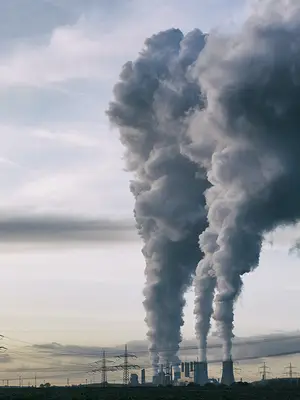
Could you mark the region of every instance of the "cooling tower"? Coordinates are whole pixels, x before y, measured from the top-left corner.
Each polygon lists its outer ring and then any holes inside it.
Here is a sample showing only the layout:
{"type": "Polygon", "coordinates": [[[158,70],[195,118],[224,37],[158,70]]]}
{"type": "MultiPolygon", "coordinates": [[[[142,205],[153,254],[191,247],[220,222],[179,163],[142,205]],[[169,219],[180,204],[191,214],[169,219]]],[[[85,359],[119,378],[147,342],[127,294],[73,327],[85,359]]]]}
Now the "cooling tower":
{"type": "Polygon", "coordinates": [[[165,377],[164,366],[162,363],[160,366],[160,371],[158,377],[158,381],[160,385],[165,385],[165,377]]]}
{"type": "Polygon", "coordinates": [[[228,386],[234,383],[233,363],[232,361],[233,360],[226,360],[228,361],[223,361],[222,366],[222,374],[221,383],[228,386]]]}
{"type": "Polygon", "coordinates": [[[201,385],[206,385],[204,384],[208,383],[208,371],[207,362],[195,362],[194,365],[194,383],[201,385]]]}

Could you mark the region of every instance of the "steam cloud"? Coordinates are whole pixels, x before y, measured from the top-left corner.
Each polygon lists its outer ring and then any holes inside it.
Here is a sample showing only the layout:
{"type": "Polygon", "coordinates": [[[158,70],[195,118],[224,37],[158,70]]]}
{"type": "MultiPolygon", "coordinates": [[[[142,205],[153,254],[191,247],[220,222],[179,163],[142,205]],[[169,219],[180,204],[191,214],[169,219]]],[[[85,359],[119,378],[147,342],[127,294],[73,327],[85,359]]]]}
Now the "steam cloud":
{"type": "MultiPolygon", "coordinates": [[[[191,119],[190,132],[193,143],[188,150],[192,159],[207,170],[207,177],[213,186],[206,193],[209,227],[199,238],[205,257],[196,272],[200,276],[206,265],[210,264],[217,284],[216,304],[214,314],[219,333],[223,341],[224,359],[230,359],[233,333],[233,315],[234,303],[242,288],[242,276],[257,267],[264,234],[279,226],[293,223],[299,220],[300,214],[300,43],[300,1],[285,1],[260,2],[240,31],[229,36],[211,35],[197,62],[195,71],[206,99],[206,109],[196,113],[191,119]]],[[[199,294],[196,298],[196,311],[199,300],[199,294]]]]}
{"type": "Polygon", "coordinates": [[[202,256],[198,243],[199,234],[207,227],[204,192],[208,185],[203,169],[181,154],[181,147],[188,144],[186,133],[185,117],[195,108],[203,104],[198,83],[189,76],[189,68],[196,60],[205,43],[205,35],[197,29],[184,36],[180,30],[172,29],[153,36],[145,41],[145,46],[136,61],[126,63],[120,76],[120,81],[114,86],[114,101],[110,103],[108,113],[111,122],[119,127],[122,142],[126,149],[127,168],[135,174],[130,188],[136,200],[134,212],[139,233],[144,242],[143,252],[146,262],[146,283],[144,292],[146,316],[154,374],[158,367],[158,362],[179,362],[176,355],[181,339],[181,328],[183,321],[184,293],[191,284],[197,265],[202,256]]]}
{"type": "Polygon", "coordinates": [[[108,114],[112,122],[119,127],[122,142],[126,148],[127,168],[135,174],[130,188],[136,199],[135,214],[138,230],[145,243],[143,251],[146,261],[145,304],[153,367],[157,368],[159,352],[161,362],[168,361],[177,362],[176,353],[181,340],[180,329],[183,324],[182,314],[185,290],[190,284],[198,261],[195,282],[195,300],[196,330],[202,360],[206,359],[207,338],[212,314],[223,344],[223,359],[231,358],[235,301],[242,289],[242,276],[257,267],[264,236],[277,227],[296,223],[300,217],[300,59],[300,4],[298,0],[277,0],[257,3],[248,19],[237,32],[226,35],[213,33],[207,39],[198,29],[185,36],[175,29],[160,33],[147,40],[137,60],[126,64],[114,89],[115,100],[110,103],[108,114]],[[215,295],[215,310],[211,307],[215,295]]]}

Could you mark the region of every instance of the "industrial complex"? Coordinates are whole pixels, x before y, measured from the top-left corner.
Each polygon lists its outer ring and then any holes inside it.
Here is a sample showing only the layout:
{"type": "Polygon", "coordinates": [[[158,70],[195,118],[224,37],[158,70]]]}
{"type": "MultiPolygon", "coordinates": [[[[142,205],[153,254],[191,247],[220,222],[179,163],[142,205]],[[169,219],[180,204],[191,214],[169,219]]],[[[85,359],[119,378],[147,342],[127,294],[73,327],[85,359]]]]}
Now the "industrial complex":
{"type": "MultiPolygon", "coordinates": [[[[222,363],[222,376],[220,381],[213,379],[209,379],[208,368],[208,363],[195,361],[189,362],[182,362],[180,366],[175,366],[175,367],[168,365],[161,365],[158,375],[153,376],[152,383],[154,385],[161,385],[166,386],[171,384],[180,385],[185,385],[189,383],[194,383],[198,385],[205,385],[208,383],[214,383],[216,384],[221,383],[229,386],[235,382],[233,368],[233,360],[229,360],[222,363]]],[[[143,369],[141,372],[141,384],[146,384],[145,379],[145,372],[143,369]]]]}

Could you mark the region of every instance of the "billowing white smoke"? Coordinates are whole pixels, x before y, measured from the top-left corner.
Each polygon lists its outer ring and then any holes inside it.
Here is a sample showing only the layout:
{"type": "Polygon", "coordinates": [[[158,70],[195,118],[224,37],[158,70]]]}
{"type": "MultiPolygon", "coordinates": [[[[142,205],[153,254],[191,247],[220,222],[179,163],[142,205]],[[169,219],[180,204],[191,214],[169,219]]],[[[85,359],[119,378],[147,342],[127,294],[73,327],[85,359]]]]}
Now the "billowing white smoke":
{"type": "Polygon", "coordinates": [[[200,167],[181,154],[180,149],[183,144],[189,142],[186,134],[185,117],[197,107],[203,106],[201,92],[197,82],[189,77],[189,69],[197,58],[205,43],[205,37],[201,31],[195,30],[184,36],[180,30],[172,29],[160,33],[146,40],[145,45],[136,61],[125,64],[119,80],[114,89],[114,101],[110,103],[108,113],[110,120],[119,127],[121,140],[126,149],[126,162],[128,170],[133,172],[134,178],[131,182],[130,188],[135,198],[134,212],[138,230],[144,242],[143,252],[146,263],[145,301],[146,317],[153,369],[157,373],[159,363],[178,362],[177,352],[181,341],[181,328],[183,321],[184,294],[191,284],[197,264],[202,255],[198,245],[198,235],[207,227],[204,192],[208,186],[208,182],[200,167]]]}
{"type": "Polygon", "coordinates": [[[201,362],[206,360],[207,338],[212,312],[223,344],[225,361],[230,359],[233,333],[233,319],[234,304],[242,288],[242,276],[257,267],[264,234],[276,227],[298,221],[300,215],[300,101],[300,2],[295,0],[260,2],[238,32],[229,35],[211,34],[205,43],[205,36],[198,29],[185,36],[178,30],[173,29],[154,36],[145,42],[145,47],[135,62],[130,62],[125,65],[114,90],[114,101],[110,104],[108,114],[112,122],[119,127],[122,142],[126,148],[127,168],[135,174],[130,188],[136,200],[134,211],[139,232],[144,241],[143,253],[146,263],[145,305],[153,367],[157,368],[159,362],[179,362],[176,355],[181,338],[180,329],[183,323],[184,292],[190,284],[198,262],[195,284],[196,333],[199,340],[201,362]],[[216,288],[215,310],[212,306],[216,288]]]}
{"type": "MultiPolygon", "coordinates": [[[[224,360],[230,359],[233,333],[234,303],[242,288],[242,276],[258,265],[263,235],[276,227],[298,221],[300,215],[300,9],[300,1],[281,1],[258,3],[252,14],[239,31],[229,36],[211,35],[198,59],[195,71],[206,99],[206,107],[191,118],[190,135],[193,142],[185,152],[200,166],[205,166],[207,177],[212,186],[206,193],[209,227],[200,237],[200,243],[205,256],[197,269],[196,286],[196,311],[198,320],[202,322],[203,316],[198,310],[206,280],[210,286],[208,275],[215,276],[217,288],[214,315],[219,333],[223,340],[224,360]]],[[[196,328],[202,330],[201,322],[196,328]]]]}

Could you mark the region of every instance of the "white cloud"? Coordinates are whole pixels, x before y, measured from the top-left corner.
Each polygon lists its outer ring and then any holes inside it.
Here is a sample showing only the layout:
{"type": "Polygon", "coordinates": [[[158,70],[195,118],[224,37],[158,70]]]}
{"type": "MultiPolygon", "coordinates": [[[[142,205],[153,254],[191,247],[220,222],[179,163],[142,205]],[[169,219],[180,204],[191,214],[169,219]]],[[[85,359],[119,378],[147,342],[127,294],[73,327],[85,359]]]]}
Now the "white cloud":
{"type": "Polygon", "coordinates": [[[73,213],[80,213],[96,215],[131,215],[132,205],[132,199],[128,189],[127,177],[118,174],[118,170],[113,169],[110,164],[98,163],[72,169],[58,171],[54,173],[39,173],[34,177],[26,179],[22,184],[17,187],[6,203],[18,207],[34,207],[41,211],[57,211],[73,213]]]}
{"type": "MultiPolygon", "coordinates": [[[[128,4],[127,13],[123,14],[122,20],[112,21],[111,30],[107,30],[100,17],[98,25],[83,17],[75,24],[70,26],[61,26],[54,29],[48,42],[43,44],[25,44],[19,43],[11,52],[0,59],[0,86],[28,86],[39,87],[51,84],[56,84],[75,79],[96,79],[104,81],[108,79],[115,79],[123,63],[133,56],[140,50],[145,38],[160,30],[175,27],[187,30],[199,27],[205,30],[209,27],[206,16],[208,16],[212,25],[217,22],[225,22],[224,13],[227,14],[227,21],[233,9],[237,7],[236,1],[230,8],[223,9],[222,19],[215,16],[219,13],[212,14],[205,1],[201,3],[190,0],[191,6],[183,12],[178,1],[173,2],[169,0],[161,1],[155,0],[148,2],[135,0],[128,4]]],[[[221,5],[222,1],[218,0],[213,4],[217,7],[221,5]]],[[[239,8],[245,3],[240,1],[239,8]]]]}
{"type": "Polygon", "coordinates": [[[84,78],[91,78],[99,76],[100,65],[100,59],[101,55],[105,56],[103,47],[99,41],[88,38],[79,26],[65,27],[58,28],[53,32],[48,45],[21,45],[14,49],[11,54],[0,60],[0,82],[2,86],[20,85],[31,86],[40,86],[50,83],[61,82],[67,79],[84,78]]]}
{"type": "MultiPolygon", "coordinates": [[[[133,200],[128,188],[129,175],[123,172],[122,148],[118,140],[118,133],[109,131],[107,121],[103,122],[104,115],[98,119],[103,124],[97,126],[89,122],[91,107],[96,115],[103,113],[103,105],[108,102],[110,94],[109,89],[117,78],[123,63],[135,57],[147,37],[160,30],[172,27],[179,27],[186,31],[197,26],[207,29],[211,25],[215,24],[218,18],[207,5],[207,1],[189,0],[189,7],[182,8],[180,0],[133,0],[124,4],[122,15],[104,22],[109,17],[99,5],[98,20],[83,15],[76,23],[56,27],[49,35],[47,40],[22,41],[21,36],[12,45],[10,51],[0,55],[0,87],[1,99],[5,104],[5,96],[9,97],[13,86],[14,97],[18,100],[18,88],[26,86],[28,91],[21,95],[26,98],[26,114],[32,114],[29,119],[40,118],[41,108],[39,101],[42,97],[42,91],[36,90],[42,88],[44,94],[46,89],[62,91],[62,101],[51,101],[47,111],[47,101],[43,98],[42,113],[51,115],[56,106],[63,115],[65,109],[69,106],[65,122],[58,120],[39,122],[34,126],[1,125],[0,120],[0,163],[2,167],[0,174],[0,184],[2,191],[0,207],[33,207],[41,209],[59,209],[77,211],[88,210],[92,213],[132,213],[133,200]],[[64,106],[65,90],[76,103],[76,111],[73,105],[64,106]],[[32,100],[30,93],[31,89],[40,94],[32,100]],[[97,108],[96,84],[99,91],[99,112],[97,108]],[[78,112],[77,108],[82,110],[80,123],[77,118],[78,112]],[[79,96],[81,88],[85,95],[79,96]],[[27,110],[27,103],[32,104],[27,110]]],[[[219,6],[219,13],[225,21],[230,13],[221,0],[214,0],[214,7],[219,6]]],[[[13,117],[13,109],[17,110],[19,102],[9,98],[11,121],[13,117]]],[[[242,2],[233,1],[231,10],[242,2]]]]}
{"type": "Polygon", "coordinates": [[[77,213],[87,213],[102,216],[106,214],[128,216],[132,214],[133,200],[128,188],[129,175],[123,171],[122,147],[119,142],[117,132],[111,132],[107,126],[103,125],[68,124],[64,125],[54,123],[48,127],[27,127],[0,125],[1,142],[0,153],[0,185],[1,189],[0,208],[13,210],[20,209],[28,209],[77,213]]]}
{"type": "MultiPolygon", "coordinates": [[[[32,136],[37,138],[51,141],[55,141],[63,145],[85,147],[101,147],[102,143],[101,142],[100,137],[96,138],[82,133],[77,130],[67,131],[68,132],[55,131],[51,131],[44,129],[37,129],[32,131],[32,136]]],[[[1,163],[1,158],[0,161],[1,163]]]]}

